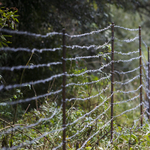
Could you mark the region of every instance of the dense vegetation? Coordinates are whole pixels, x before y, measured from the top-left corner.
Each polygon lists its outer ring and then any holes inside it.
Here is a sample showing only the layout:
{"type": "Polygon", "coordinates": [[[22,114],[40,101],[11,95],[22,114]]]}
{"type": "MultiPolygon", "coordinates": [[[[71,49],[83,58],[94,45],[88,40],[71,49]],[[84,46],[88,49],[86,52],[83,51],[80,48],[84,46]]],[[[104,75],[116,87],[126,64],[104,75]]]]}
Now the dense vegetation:
{"type": "MultiPolygon", "coordinates": [[[[1,16],[0,21],[0,28],[3,28],[45,34],[52,31],[61,32],[64,27],[67,33],[72,34],[79,34],[103,28],[109,25],[113,22],[118,25],[131,28],[137,28],[141,24],[143,38],[149,43],[149,34],[148,30],[150,9],[150,2],[141,0],[136,1],[132,0],[126,2],[126,0],[75,0],[18,0],[4,0],[0,12],[1,16]]],[[[143,128],[140,127],[140,116],[139,111],[135,111],[134,114],[130,112],[116,119],[114,123],[114,130],[115,134],[113,146],[110,143],[110,124],[105,125],[110,118],[110,110],[104,113],[110,105],[109,101],[105,101],[101,107],[89,115],[86,115],[83,121],[82,116],[89,112],[102,102],[107,99],[110,94],[110,87],[106,92],[102,94],[97,98],[92,98],[87,101],[81,102],[73,101],[67,103],[66,114],[68,124],[81,117],[79,121],[74,123],[74,125],[67,127],[66,138],[72,136],[79,130],[84,129],[84,131],[71,139],[67,139],[67,149],[73,150],[78,148],[93,134],[100,130],[99,134],[90,139],[86,144],[85,149],[106,149],[111,147],[115,149],[149,149],[150,145],[149,134],[150,136],[149,124],[145,119],[143,128]],[[96,121],[92,122],[101,114],[102,114],[96,121]],[[136,123],[132,121],[138,119],[136,123]],[[118,139],[116,135],[120,135],[118,139]]],[[[58,146],[62,141],[62,131],[58,131],[62,126],[62,117],[61,94],[43,97],[37,100],[26,103],[0,106],[0,132],[17,127],[15,132],[11,131],[7,134],[1,134],[0,139],[1,147],[11,147],[27,141],[26,145],[21,149],[51,149],[58,146]],[[52,133],[45,136],[39,140],[34,140],[48,132],[52,133]],[[46,120],[40,121],[41,118],[50,118],[46,120]],[[33,139],[33,143],[28,145],[33,139]],[[38,125],[34,125],[38,122],[38,125]],[[20,128],[26,128],[23,130],[20,128]]],[[[61,61],[62,55],[61,51],[39,53],[15,52],[10,52],[0,51],[0,66],[13,66],[24,65],[29,66],[35,64],[43,64],[49,62],[54,62],[61,61]]],[[[62,72],[62,67],[58,65],[30,70],[25,69],[21,70],[7,71],[0,71],[0,77],[1,85],[20,84],[47,78],[51,76],[62,72]]],[[[48,48],[61,47],[62,43],[62,37],[58,35],[46,38],[38,38],[21,35],[9,35],[2,32],[0,39],[0,47],[26,47],[31,49],[35,48],[39,49],[44,48],[48,48]]],[[[54,79],[54,80],[44,84],[30,85],[20,88],[16,88],[8,90],[4,88],[0,92],[0,102],[10,102],[31,97],[58,90],[62,88],[62,78],[54,79]]],[[[67,88],[66,98],[78,97],[85,98],[99,93],[110,84],[110,77],[104,80],[91,85],[75,86],[67,88]]],[[[110,61],[110,56],[106,55],[105,57],[101,57],[97,60],[92,59],[67,62],[67,72],[70,73],[78,74],[90,69],[96,69],[102,66],[106,63],[110,61]]],[[[100,34],[80,39],[76,39],[66,38],[67,45],[71,45],[75,44],[82,45],[92,45],[90,44],[101,45],[110,39],[111,35],[111,31],[107,31],[100,34]]],[[[110,67],[99,74],[95,73],[88,73],[78,77],[67,77],[67,83],[84,83],[98,80],[103,77],[110,76],[110,67]]],[[[111,51],[111,46],[109,44],[98,50],[90,49],[86,52],[76,49],[75,53],[67,49],[67,57],[85,56],[92,55],[103,54],[111,51]]],[[[120,44],[116,45],[118,51],[126,52],[127,51],[133,51],[138,48],[138,44],[120,44]]],[[[136,34],[115,29],[115,36],[120,39],[135,37],[136,34]]],[[[116,115],[135,105],[139,99],[129,104],[123,104],[120,106],[116,106],[114,114],[116,115]]],[[[135,63],[128,65],[121,64],[115,66],[118,70],[126,71],[135,68],[139,62],[135,61],[135,63]]],[[[129,98],[130,94],[125,97],[119,93],[115,98],[116,102],[129,98]]],[[[140,81],[136,80],[133,85],[122,87],[126,90],[138,85],[140,81]]],[[[116,76],[114,78],[121,81],[130,77],[116,76]]],[[[116,87],[116,90],[121,87],[116,87]]]]}

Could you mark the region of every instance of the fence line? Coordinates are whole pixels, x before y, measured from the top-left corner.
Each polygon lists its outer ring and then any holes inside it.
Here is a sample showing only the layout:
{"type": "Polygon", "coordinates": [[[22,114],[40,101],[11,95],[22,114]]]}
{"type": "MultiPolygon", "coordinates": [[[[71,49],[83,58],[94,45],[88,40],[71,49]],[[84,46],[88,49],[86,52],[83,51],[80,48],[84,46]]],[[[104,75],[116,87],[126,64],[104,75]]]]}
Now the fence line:
{"type": "MultiPolygon", "coordinates": [[[[34,65],[21,65],[9,67],[7,66],[0,67],[1,72],[4,71],[10,71],[12,72],[16,70],[27,69],[31,70],[31,69],[47,67],[56,67],[61,64],[62,70],[59,74],[54,74],[47,78],[26,82],[21,84],[15,83],[17,84],[0,85],[0,91],[5,90],[9,90],[34,85],[44,84],[51,81],[57,80],[58,78],[62,80],[60,87],[49,92],[31,97],[17,99],[13,101],[3,100],[5,101],[0,102],[0,106],[4,107],[12,105],[16,105],[32,101],[36,101],[42,98],[43,100],[52,95],[60,96],[61,104],[59,108],[55,107],[55,108],[49,117],[43,117],[33,123],[23,125],[21,124],[13,124],[10,126],[2,127],[0,130],[1,131],[0,136],[1,142],[5,136],[10,134],[14,137],[18,130],[22,132],[37,127],[43,122],[50,121],[61,114],[60,121],[56,129],[54,128],[55,124],[49,130],[42,133],[37,137],[31,138],[30,140],[26,139],[19,142],[14,143],[9,149],[17,149],[31,145],[37,146],[39,145],[37,141],[39,141],[47,136],[51,136],[53,138],[54,134],[61,136],[63,140],[58,140],[57,144],[54,144],[51,148],[55,150],[61,148],[66,150],[68,145],[72,140],[76,141],[79,135],[84,133],[89,128],[95,125],[96,131],[93,129],[88,136],[80,145],[75,148],[79,150],[85,148],[88,142],[96,136],[107,127],[110,134],[110,142],[107,146],[107,148],[117,140],[113,138],[117,135],[119,139],[120,134],[117,133],[114,128],[114,120],[132,111],[137,111],[140,107],[140,127],[144,126],[143,113],[147,113],[150,119],[150,88],[149,84],[150,74],[150,66],[149,49],[146,43],[141,36],[141,26],[137,29],[132,29],[118,26],[113,23],[105,28],[87,33],[76,35],[68,35],[64,29],[62,33],[56,32],[52,32],[45,35],[38,34],[21,31],[15,31],[4,29],[0,29],[1,32],[12,34],[30,36],[37,38],[45,38],[58,35],[58,36],[62,36],[62,43],[61,47],[55,48],[46,48],[38,49],[4,47],[0,48],[0,51],[7,52],[27,52],[31,53],[54,52],[62,52],[61,62],[52,62],[34,65]],[[67,41],[66,37],[75,38],[80,38],[103,32],[110,29],[111,29],[111,38],[103,44],[99,45],[82,46],[78,45],[66,45],[67,41]],[[68,63],[79,61],[84,61],[92,59],[99,59],[103,57],[105,61],[96,69],[88,69],[77,72],[68,72],[68,63]],[[95,107],[89,106],[89,110],[73,120],[67,119],[70,117],[68,108],[71,103],[74,103],[70,110],[76,103],[91,102],[91,100],[98,102],[95,107]],[[126,53],[116,50],[115,42],[123,42],[127,43],[136,42],[137,38],[139,46],[137,51],[130,51],[126,53]],[[115,37],[115,28],[123,29],[129,31],[138,31],[138,36],[131,39],[120,40],[115,37]],[[87,86],[91,86],[91,92],[97,84],[103,85],[96,91],[87,93],[83,96],[78,94],[67,97],[69,93],[68,92],[73,88],[79,88],[87,86]],[[68,50],[73,50],[73,52],[78,49],[80,49],[84,51],[92,49],[99,51],[101,53],[94,55],[76,56],[72,57],[67,55],[68,50]],[[130,63],[133,61],[139,62],[139,65],[127,71],[117,70],[116,65],[123,63],[130,63]],[[116,113],[114,107],[127,104],[129,102],[135,102],[137,106],[133,106],[129,109],[116,113]],[[132,75],[132,79],[128,78],[123,81],[118,81],[116,76],[127,76],[127,74],[131,76],[132,75]],[[148,62],[146,59],[144,53],[142,56],[142,43],[148,52],[148,62]],[[111,52],[101,52],[104,47],[109,45],[111,41],[111,52]],[[99,78],[98,73],[102,74],[99,79],[87,80],[91,75],[96,74],[99,78]],[[68,128],[79,127],[79,130],[75,131],[68,136],[68,128]],[[134,89],[130,89],[126,90],[126,85],[128,87],[134,83],[139,83],[141,84],[134,86],[134,89]],[[106,118],[103,123],[96,123],[105,115],[107,115],[111,116],[106,118]],[[86,81],[80,81],[79,76],[81,78],[86,76],[86,81]],[[117,101],[117,96],[121,95],[123,99],[117,101]],[[91,121],[87,122],[83,119],[91,117],[91,121]],[[146,102],[143,93],[146,93],[148,99],[146,102]],[[120,57],[120,55],[128,57],[125,59],[120,57]],[[111,54],[111,60],[106,58],[111,54]],[[118,86],[125,87],[121,90],[118,86]],[[147,108],[143,112],[143,106],[147,108]],[[137,104],[138,99],[141,101],[137,104]],[[97,124],[100,126],[97,129],[97,124]],[[98,110],[98,116],[96,113],[98,110]]],[[[133,120],[134,126],[139,119],[133,120]]],[[[2,147],[2,150],[7,149],[7,147],[2,147]]],[[[75,111],[80,109],[75,107],[75,111]]]]}

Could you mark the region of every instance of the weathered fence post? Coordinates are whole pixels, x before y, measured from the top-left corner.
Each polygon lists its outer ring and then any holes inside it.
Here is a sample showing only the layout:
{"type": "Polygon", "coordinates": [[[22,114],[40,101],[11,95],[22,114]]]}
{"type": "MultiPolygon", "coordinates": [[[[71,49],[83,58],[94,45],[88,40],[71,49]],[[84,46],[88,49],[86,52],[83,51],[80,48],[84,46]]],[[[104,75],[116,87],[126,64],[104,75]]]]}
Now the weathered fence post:
{"type": "Polygon", "coordinates": [[[112,23],[112,28],[111,26],[112,31],[112,35],[111,48],[112,49],[111,52],[111,59],[112,63],[111,68],[111,143],[113,143],[113,110],[114,96],[114,92],[113,94],[114,90],[114,23],[112,23]]]}
{"type": "Polygon", "coordinates": [[[140,61],[139,59],[140,63],[140,102],[141,106],[140,107],[141,121],[141,127],[143,124],[143,116],[142,118],[143,110],[142,97],[142,63],[141,50],[141,28],[139,25],[139,51],[140,61]]]}
{"type": "Polygon", "coordinates": [[[150,86],[149,82],[150,74],[150,59],[149,54],[150,56],[149,51],[149,46],[148,49],[148,89],[147,96],[149,104],[148,114],[149,112],[148,117],[150,121],[150,114],[149,116],[150,112],[150,86]]]}
{"type": "Polygon", "coordinates": [[[62,37],[63,43],[63,61],[62,59],[63,67],[63,74],[64,72],[63,79],[63,86],[62,91],[63,103],[63,107],[62,105],[63,109],[62,107],[63,111],[63,120],[62,124],[63,130],[63,150],[66,150],[66,74],[65,76],[66,70],[66,59],[65,61],[66,57],[66,48],[65,33],[65,29],[63,29],[63,39],[62,37]]]}

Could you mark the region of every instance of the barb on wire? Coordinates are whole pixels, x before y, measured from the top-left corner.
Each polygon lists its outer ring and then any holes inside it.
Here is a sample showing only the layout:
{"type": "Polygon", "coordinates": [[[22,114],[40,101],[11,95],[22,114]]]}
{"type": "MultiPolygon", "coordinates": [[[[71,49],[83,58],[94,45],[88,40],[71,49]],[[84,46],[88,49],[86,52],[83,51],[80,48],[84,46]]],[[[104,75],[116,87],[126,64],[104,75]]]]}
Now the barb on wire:
{"type": "Polygon", "coordinates": [[[93,49],[97,50],[104,47],[109,44],[109,43],[111,40],[111,39],[107,42],[106,42],[102,45],[97,46],[97,45],[83,46],[78,45],[66,46],[66,48],[73,49],[77,48],[80,49],[85,49],[90,50],[88,49],[95,48],[93,49]]]}
{"type": "Polygon", "coordinates": [[[131,73],[135,71],[139,70],[140,67],[138,67],[134,69],[126,72],[121,72],[123,71],[120,72],[116,70],[114,70],[115,73],[122,74],[126,74],[131,73]]]}
{"type": "Polygon", "coordinates": [[[109,26],[103,29],[99,29],[101,30],[94,31],[87,33],[77,35],[73,35],[65,34],[67,36],[71,38],[76,38],[90,35],[102,32],[109,29],[110,27],[111,29],[111,25],[109,25],[109,26]]]}
{"type": "Polygon", "coordinates": [[[1,85],[0,87],[0,91],[3,89],[9,90],[10,89],[20,87],[24,87],[30,85],[34,85],[42,83],[45,83],[50,81],[54,79],[54,78],[58,78],[63,76],[65,74],[61,73],[63,74],[58,74],[54,75],[49,78],[38,80],[33,82],[33,81],[25,83],[20,84],[8,85],[7,86],[1,85]]]}
{"type": "Polygon", "coordinates": [[[66,99],[66,101],[70,101],[75,100],[82,101],[89,100],[89,99],[97,97],[107,90],[110,86],[109,83],[104,90],[103,88],[100,93],[96,94],[96,95],[85,98],[74,98],[66,99]]]}
{"type": "Polygon", "coordinates": [[[128,55],[139,53],[139,49],[138,51],[134,51],[126,53],[124,53],[120,51],[121,52],[116,51],[114,52],[115,54],[128,55]]]}
{"type": "Polygon", "coordinates": [[[135,100],[135,99],[139,98],[140,95],[138,95],[130,99],[118,102],[112,104],[116,105],[124,103],[135,100]]]}
{"type": "Polygon", "coordinates": [[[126,82],[122,82],[124,83],[116,81],[113,83],[116,84],[125,85],[130,83],[136,79],[140,77],[140,75],[138,75],[134,77],[126,82]]]}
{"type": "Polygon", "coordinates": [[[136,29],[127,28],[120,26],[116,25],[113,27],[118,28],[119,28],[130,31],[138,31],[140,29],[136,28],[136,29]]]}
{"type": "Polygon", "coordinates": [[[134,93],[138,91],[142,86],[143,88],[143,85],[141,85],[135,90],[130,91],[132,90],[129,91],[124,91],[118,90],[113,93],[121,93],[125,94],[134,93]]]}
{"type": "Polygon", "coordinates": [[[36,52],[40,53],[50,51],[48,52],[53,52],[58,50],[62,50],[62,48],[57,47],[59,48],[46,48],[40,49],[32,48],[34,49],[25,48],[19,47],[21,48],[16,48],[6,47],[2,47],[1,49],[0,47],[0,51],[9,51],[16,52],[21,51],[33,53],[36,52]]]}
{"type": "Polygon", "coordinates": [[[81,76],[87,73],[92,73],[99,72],[103,71],[101,70],[111,65],[112,61],[104,65],[98,69],[94,70],[87,70],[79,74],[66,74],[67,78],[68,77],[76,76],[75,77],[81,76]]]}
{"type": "Polygon", "coordinates": [[[0,70],[6,70],[11,71],[23,69],[32,69],[42,67],[50,67],[52,65],[58,65],[63,63],[61,62],[53,62],[45,64],[31,65],[26,66],[28,65],[25,66],[21,65],[20,66],[6,67],[0,67],[0,70]]]}
{"type": "Polygon", "coordinates": [[[121,39],[115,38],[115,40],[122,42],[124,42],[129,43],[134,41],[140,38],[137,36],[131,39],[119,40],[121,39]]]}
{"type": "Polygon", "coordinates": [[[36,96],[30,98],[22,99],[16,101],[8,102],[4,102],[0,103],[0,106],[12,105],[22,103],[28,102],[34,100],[45,97],[52,95],[58,94],[58,93],[62,92],[62,89],[59,90],[54,92],[47,93],[42,95],[36,96]]]}
{"type": "Polygon", "coordinates": [[[85,59],[98,58],[101,56],[105,56],[104,57],[111,54],[112,53],[103,53],[105,54],[101,54],[90,56],[81,56],[73,58],[67,58],[64,60],[71,60],[69,61],[81,59],[85,59]]]}
{"type": "Polygon", "coordinates": [[[37,37],[45,38],[49,36],[58,35],[62,35],[62,33],[56,32],[50,32],[45,35],[33,33],[25,31],[11,30],[6,29],[2,28],[0,28],[0,31],[3,32],[11,34],[24,35],[32,36],[37,37]]]}
{"type": "Polygon", "coordinates": [[[136,57],[126,60],[120,60],[114,61],[115,63],[126,62],[130,62],[134,60],[138,60],[141,56],[137,57],[136,57]]]}
{"type": "Polygon", "coordinates": [[[108,75],[108,76],[100,78],[100,79],[95,81],[82,83],[70,83],[65,86],[68,87],[73,85],[80,86],[82,86],[92,84],[97,83],[103,80],[109,79],[111,76],[111,74],[108,75]]]}

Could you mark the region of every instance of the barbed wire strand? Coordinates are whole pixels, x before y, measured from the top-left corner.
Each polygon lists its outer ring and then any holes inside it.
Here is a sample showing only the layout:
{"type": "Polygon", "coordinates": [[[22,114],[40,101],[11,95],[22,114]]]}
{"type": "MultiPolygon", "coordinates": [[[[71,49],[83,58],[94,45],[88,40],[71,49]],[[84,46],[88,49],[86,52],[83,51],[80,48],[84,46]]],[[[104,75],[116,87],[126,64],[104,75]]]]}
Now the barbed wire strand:
{"type": "Polygon", "coordinates": [[[35,37],[39,37],[44,38],[55,35],[62,35],[62,33],[56,32],[50,32],[45,35],[33,33],[25,31],[12,30],[1,28],[0,27],[0,31],[3,32],[11,34],[24,35],[32,36],[35,37]]]}
{"type": "Polygon", "coordinates": [[[118,105],[124,103],[128,103],[126,102],[132,101],[138,98],[139,98],[140,95],[138,95],[134,97],[127,100],[125,100],[118,102],[113,103],[114,105],[118,105]]]}
{"type": "Polygon", "coordinates": [[[143,85],[141,85],[135,90],[129,91],[125,91],[117,90],[113,92],[116,93],[121,93],[125,94],[134,93],[138,91],[142,86],[143,88],[143,85]]]}
{"type": "MultiPolygon", "coordinates": [[[[30,98],[23,99],[16,101],[10,102],[6,102],[0,103],[0,106],[5,106],[9,104],[9,105],[13,105],[19,103],[25,102],[29,102],[29,101],[38,99],[43,97],[52,95],[60,93],[62,90],[62,89],[54,92],[52,92],[45,94],[30,98]]],[[[74,98],[66,99],[66,101],[79,100],[80,100],[84,101],[89,99],[94,98],[100,95],[100,94],[108,89],[110,85],[106,85],[108,86],[100,92],[100,93],[93,96],[92,96],[85,98],[74,98]]],[[[124,91],[118,90],[113,93],[125,93],[123,94],[133,93],[137,91],[142,85],[140,85],[136,90],[130,91],[124,91]]]]}
{"type": "Polygon", "coordinates": [[[30,85],[34,85],[48,82],[54,79],[54,78],[58,78],[63,76],[65,74],[63,73],[59,74],[57,74],[52,76],[48,78],[35,81],[32,81],[20,84],[9,85],[3,86],[5,85],[0,85],[0,91],[3,89],[10,90],[8,89],[16,88],[21,87],[19,88],[24,87],[30,85]]]}
{"type": "Polygon", "coordinates": [[[86,140],[78,150],[82,150],[80,149],[84,148],[88,141],[100,132],[100,129],[104,128],[111,120],[122,115],[126,113],[134,110],[140,107],[142,103],[133,108],[125,111],[120,114],[116,116],[115,116],[110,120],[102,127],[96,132],[86,140]]]}
{"type": "Polygon", "coordinates": [[[73,35],[65,34],[67,36],[71,38],[77,38],[86,36],[99,33],[109,29],[111,28],[111,25],[107,26],[107,27],[96,31],[92,31],[88,33],[81,34],[77,35],[73,35]]]}
{"type": "MultiPolygon", "coordinates": [[[[1,85],[0,87],[0,91],[3,89],[8,89],[6,90],[19,87],[23,87],[29,85],[33,85],[37,84],[44,83],[48,82],[54,79],[55,78],[56,78],[60,77],[64,75],[64,73],[56,75],[54,75],[49,78],[44,79],[36,81],[32,82],[34,81],[26,83],[22,83],[20,86],[20,84],[8,85],[7,86],[1,85]]],[[[68,77],[77,76],[75,77],[83,75],[87,73],[93,73],[98,72],[107,67],[111,65],[113,61],[115,63],[126,62],[130,62],[134,60],[136,60],[140,58],[140,56],[138,57],[132,58],[127,60],[123,60],[111,61],[108,63],[104,65],[98,69],[94,70],[87,70],[79,74],[69,74],[65,73],[66,76],[68,77]]]]}
{"type": "MultiPolygon", "coordinates": [[[[140,104],[134,108],[127,110],[116,116],[113,117],[115,118],[122,115],[126,113],[134,110],[138,108],[139,107],[141,107],[139,106],[143,103],[140,104]]],[[[85,127],[81,129],[83,130],[77,131],[77,133],[72,136],[66,139],[69,140],[74,137],[76,136],[74,135],[77,135],[81,132],[92,123],[96,121],[95,119],[94,121],[93,121],[86,126],[83,126],[85,127]]],[[[62,142],[59,146],[52,150],[55,150],[62,146],[62,142]]],[[[108,110],[110,107],[110,106],[106,109],[107,112],[108,110]]],[[[103,113],[99,115],[100,117],[103,113]]],[[[86,143],[89,141],[88,139],[86,143]]],[[[81,145],[83,146],[85,145],[81,145]]],[[[138,96],[139,96],[139,95],[138,94],[138,96]]],[[[111,97],[111,96],[110,95],[110,97],[111,97]]],[[[97,118],[96,117],[96,119],[97,119],[97,118]]],[[[83,148],[84,147],[82,147],[82,148],[83,148]]]]}
{"type": "Polygon", "coordinates": [[[90,50],[88,49],[95,48],[93,49],[97,50],[101,48],[103,48],[107,45],[108,45],[111,40],[112,39],[109,40],[102,45],[93,45],[87,46],[73,45],[69,46],[71,45],[66,46],[68,45],[64,46],[69,49],[85,49],[90,50]]]}
{"type": "Polygon", "coordinates": [[[131,73],[135,71],[139,70],[140,67],[138,65],[138,67],[132,70],[126,71],[126,72],[114,70],[114,73],[117,73],[121,75],[122,73],[123,75],[126,74],[131,73]]]}
{"type": "Polygon", "coordinates": [[[64,87],[75,86],[73,85],[78,86],[82,86],[92,84],[97,83],[104,80],[110,79],[111,75],[110,73],[108,76],[103,77],[98,80],[89,82],[79,83],[70,83],[66,84],[66,86],[64,87]]]}
{"type": "Polygon", "coordinates": [[[61,105],[59,109],[58,109],[55,108],[54,112],[53,113],[50,117],[46,118],[40,118],[36,123],[32,124],[22,127],[21,126],[23,125],[18,125],[13,128],[9,129],[6,131],[2,131],[0,134],[1,135],[8,134],[13,131],[13,132],[17,130],[18,129],[24,130],[35,126],[39,125],[41,122],[50,120],[51,119],[57,114],[61,111],[62,107],[61,105]]]}
{"type": "Polygon", "coordinates": [[[69,102],[74,100],[79,101],[85,101],[90,99],[93,98],[97,97],[107,90],[109,89],[110,85],[109,84],[105,87],[107,88],[102,89],[101,92],[93,96],[93,95],[89,97],[83,98],[74,98],[66,99],[66,101],[70,101],[69,102]]]}
{"type": "Polygon", "coordinates": [[[6,70],[11,71],[23,69],[33,69],[43,67],[49,67],[53,65],[58,65],[63,63],[61,62],[50,62],[52,63],[43,64],[33,65],[35,64],[25,65],[27,66],[22,65],[10,67],[0,67],[0,70],[6,70]]]}
{"type": "Polygon", "coordinates": [[[124,42],[128,43],[133,42],[138,39],[140,38],[137,36],[135,37],[131,39],[129,39],[121,40],[117,38],[113,38],[116,40],[120,42],[124,42]]]}
{"type": "MultiPolygon", "coordinates": [[[[77,135],[82,132],[88,127],[89,127],[89,125],[93,124],[95,121],[99,119],[102,115],[108,111],[111,106],[109,106],[103,113],[98,116],[93,120],[89,123],[86,124],[88,125],[86,125],[79,131],[78,131],[73,135],[67,138],[66,139],[66,140],[70,140],[71,139],[77,135]]],[[[63,143],[61,143],[55,148],[52,149],[55,150],[61,147],[63,143]]]]}
{"type": "Polygon", "coordinates": [[[86,124],[88,125],[86,125],[79,131],[78,131],[73,135],[67,138],[66,139],[66,140],[70,140],[71,139],[77,135],[82,132],[88,127],[96,121],[104,114],[109,110],[111,106],[109,106],[104,112],[99,115],[93,120],[89,123],[86,124]]]}
{"type": "MultiPolygon", "coordinates": [[[[66,129],[69,125],[70,126],[74,124],[85,117],[88,116],[96,110],[101,106],[109,99],[110,99],[110,98],[112,95],[104,99],[104,101],[103,101],[97,106],[89,112],[88,112],[82,116],[75,120],[71,123],[66,124],[66,129]]],[[[25,129],[30,128],[28,127],[33,127],[39,124],[39,122],[40,124],[42,120],[50,120],[48,118],[44,118],[39,121],[33,124],[27,125],[29,126],[21,127],[19,125],[13,128],[13,130],[13,132],[18,129],[24,130],[25,129]]],[[[12,130],[12,129],[10,129],[6,131],[1,134],[7,134],[11,132],[12,130]]]]}
{"type": "Polygon", "coordinates": [[[27,52],[33,53],[36,52],[40,53],[45,52],[53,52],[62,50],[62,48],[57,47],[59,48],[46,48],[40,49],[32,48],[34,49],[25,48],[19,47],[21,48],[16,48],[6,47],[2,47],[1,49],[0,47],[0,51],[9,51],[16,52],[20,51],[24,52],[22,51],[27,52]]]}
{"type": "MultiPolygon", "coordinates": [[[[91,56],[78,56],[74,58],[69,58],[63,59],[67,61],[68,60],[73,61],[71,60],[85,59],[95,58],[99,58],[100,56],[107,57],[105,56],[112,54],[110,53],[102,53],[104,54],[100,54],[91,56]]],[[[129,55],[134,54],[139,52],[140,51],[136,51],[125,53],[115,51],[114,53],[117,54],[125,55],[129,55]]],[[[118,59],[118,61],[119,61],[119,60],[118,59]]]]}
{"type": "Polygon", "coordinates": [[[21,99],[16,101],[8,102],[2,102],[1,101],[0,106],[12,105],[22,103],[28,102],[34,100],[36,100],[40,98],[46,97],[52,95],[58,94],[63,91],[62,90],[61,88],[60,90],[54,91],[56,92],[51,92],[37,96],[31,97],[32,98],[21,99]]]}
{"type": "Polygon", "coordinates": [[[136,79],[137,79],[141,76],[139,75],[136,76],[131,79],[128,79],[128,81],[121,83],[123,82],[119,82],[117,81],[113,82],[113,84],[125,85],[130,83],[136,79]]]}
{"type": "Polygon", "coordinates": [[[118,52],[119,51],[114,51],[115,54],[128,55],[139,53],[139,50],[135,51],[129,52],[128,53],[124,53],[120,51],[118,52]]]}
{"type": "Polygon", "coordinates": [[[118,28],[130,31],[138,31],[140,29],[136,28],[136,29],[127,28],[120,26],[116,25],[113,27],[118,28]]]}

